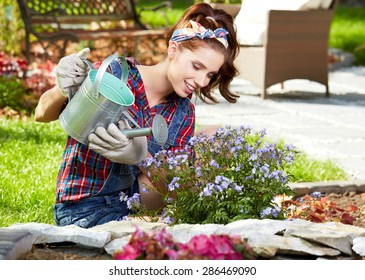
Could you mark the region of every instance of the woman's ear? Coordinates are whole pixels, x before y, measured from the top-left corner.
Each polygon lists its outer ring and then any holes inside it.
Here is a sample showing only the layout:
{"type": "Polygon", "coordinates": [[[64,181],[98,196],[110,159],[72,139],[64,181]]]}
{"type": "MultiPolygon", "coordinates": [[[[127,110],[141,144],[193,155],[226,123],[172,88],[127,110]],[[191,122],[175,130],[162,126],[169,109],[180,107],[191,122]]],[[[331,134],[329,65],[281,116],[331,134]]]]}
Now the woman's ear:
{"type": "Polygon", "coordinates": [[[169,45],[167,50],[168,54],[168,56],[170,59],[174,58],[178,50],[178,43],[174,41],[169,41],[169,45]]]}

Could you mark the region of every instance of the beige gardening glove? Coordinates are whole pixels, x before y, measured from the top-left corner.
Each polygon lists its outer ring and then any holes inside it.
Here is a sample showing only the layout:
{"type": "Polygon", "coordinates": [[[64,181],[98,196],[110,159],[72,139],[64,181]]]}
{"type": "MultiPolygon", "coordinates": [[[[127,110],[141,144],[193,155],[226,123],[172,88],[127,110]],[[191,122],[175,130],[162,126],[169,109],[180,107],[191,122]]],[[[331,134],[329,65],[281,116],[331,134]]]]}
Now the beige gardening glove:
{"type": "Polygon", "coordinates": [[[56,81],[59,88],[63,96],[69,96],[69,92],[75,92],[86,77],[88,73],[89,66],[80,59],[85,59],[90,53],[90,48],[85,48],[77,53],[66,56],[61,59],[56,67],[56,81]]]}
{"type": "Polygon", "coordinates": [[[147,137],[143,136],[130,139],[124,135],[121,131],[123,129],[131,129],[126,120],[123,120],[118,123],[118,127],[113,123],[110,124],[107,129],[102,127],[98,127],[95,131],[95,133],[90,134],[88,138],[90,143],[89,144],[89,148],[102,155],[110,160],[114,162],[130,165],[136,165],[146,158],[147,154],[147,137]]]}

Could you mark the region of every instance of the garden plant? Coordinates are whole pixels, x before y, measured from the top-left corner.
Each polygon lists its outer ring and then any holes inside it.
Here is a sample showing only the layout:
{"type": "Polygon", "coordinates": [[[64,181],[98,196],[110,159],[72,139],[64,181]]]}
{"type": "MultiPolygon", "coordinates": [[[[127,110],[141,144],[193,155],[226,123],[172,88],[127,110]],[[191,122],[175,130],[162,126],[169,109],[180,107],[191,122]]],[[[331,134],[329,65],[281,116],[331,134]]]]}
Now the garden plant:
{"type": "MultiPolygon", "coordinates": [[[[167,181],[166,186],[157,186],[153,190],[146,187],[147,191],[157,191],[162,195],[166,206],[163,210],[162,218],[168,223],[215,223],[226,224],[235,220],[268,216],[284,220],[285,215],[280,209],[280,205],[274,205],[273,200],[276,195],[294,195],[288,184],[291,176],[287,172],[287,166],[291,165],[297,152],[292,145],[287,145],[281,150],[277,144],[264,142],[265,130],[258,132],[253,132],[251,127],[245,125],[236,130],[228,126],[224,128],[219,128],[213,136],[202,135],[192,137],[185,149],[172,152],[163,150],[141,164],[149,172],[153,170],[152,184],[160,181],[160,174],[165,174],[167,181]],[[162,191],[167,187],[167,192],[162,191]]],[[[124,192],[121,198],[127,200],[131,208],[143,216],[148,214],[139,201],[139,194],[134,194],[132,198],[124,197],[124,192]]]]}
{"type": "MultiPolygon", "coordinates": [[[[254,255],[252,250],[249,245],[238,236],[218,235],[214,235],[207,236],[203,234],[193,237],[188,243],[182,243],[174,241],[172,236],[164,229],[160,231],[148,233],[142,231],[137,228],[127,245],[114,253],[113,258],[119,260],[132,260],[136,259],[155,260],[163,260],[167,259],[172,260],[231,260],[254,259],[254,255]]],[[[237,271],[232,271],[232,274],[240,273],[237,271]]]]}

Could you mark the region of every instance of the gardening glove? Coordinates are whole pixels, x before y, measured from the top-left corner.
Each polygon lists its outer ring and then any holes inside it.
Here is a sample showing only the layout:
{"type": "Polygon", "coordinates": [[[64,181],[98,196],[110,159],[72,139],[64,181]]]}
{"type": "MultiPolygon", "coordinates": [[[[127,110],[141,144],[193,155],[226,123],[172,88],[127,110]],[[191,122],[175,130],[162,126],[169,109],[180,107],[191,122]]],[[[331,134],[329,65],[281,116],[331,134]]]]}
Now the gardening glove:
{"type": "Polygon", "coordinates": [[[90,53],[90,48],[85,48],[77,53],[66,56],[61,59],[58,64],[56,68],[56,81],[59,88],[63,96],[69,96],[69,91],[74,92],[78,89],[79,85],[83,82],[87,75],[88,74],[89,66],[80,59],[85,59],[90,53]]]}
{"type": "Polygon", "coordinates": [[[129,123],[125,120],[123,120],[118,123],[118,127],[113,123],[110,124],[107,129],[102,127],[98,127],[95,131],[95,133],[90,134],[88,138],[90,143],[89,144],[89,148],[102,155],[110,160],[114,162],[130,165],[136,165],[147,157],[147,137],[137,137],[130,139],[124,135],[121,131],[123,129],[130,129],[129,123]]]}

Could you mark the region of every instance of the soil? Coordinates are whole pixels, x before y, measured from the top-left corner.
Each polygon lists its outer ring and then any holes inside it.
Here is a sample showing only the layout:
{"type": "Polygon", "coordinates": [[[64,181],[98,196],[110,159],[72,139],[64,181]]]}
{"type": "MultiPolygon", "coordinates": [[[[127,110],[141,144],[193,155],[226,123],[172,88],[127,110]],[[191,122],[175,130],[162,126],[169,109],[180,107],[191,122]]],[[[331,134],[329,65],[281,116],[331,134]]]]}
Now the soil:
{"type": "Polygon", "coordinates": [[[355,219],[353,223],[354,226],[365,228],[365,193],[345,192],[344,194],[340,194],[332,193],[328,194],[327,197],[330,200],[335,202],[337,207],[344,209],[349,206],[355,206],[358,208],[357,211],[351,212],[351,216],[355,219]]]}

